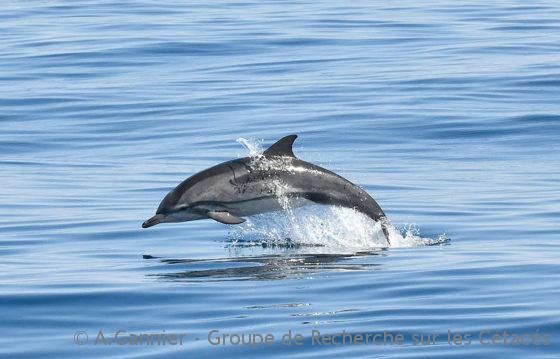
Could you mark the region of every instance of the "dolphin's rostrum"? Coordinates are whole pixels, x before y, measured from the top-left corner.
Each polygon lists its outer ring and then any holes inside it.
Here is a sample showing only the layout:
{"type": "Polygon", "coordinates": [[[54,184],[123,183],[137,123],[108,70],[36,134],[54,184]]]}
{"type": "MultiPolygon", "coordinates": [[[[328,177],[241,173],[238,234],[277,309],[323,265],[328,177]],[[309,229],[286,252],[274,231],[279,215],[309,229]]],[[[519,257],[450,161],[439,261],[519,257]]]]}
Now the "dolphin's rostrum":
{"type": "Polygon", "coordinates": [[[297,207],[313,204],[335,205],[354,209],[381,223],[385,236],[389,242],[386,216],[378,204],[367,192],[340,176],[328,170],[296,158],[291,147],[298,135],[289,135],[279,140],[259,156],[241,158],[222,163],[191,176],[166,195],[159,205],[155,215],[141,224],[144,229],[160,223],[188,221],[211,218],[224,224],[238,224],[246,221],[243,217],[261,213],[285,209],[287,207],[297,207]]]}

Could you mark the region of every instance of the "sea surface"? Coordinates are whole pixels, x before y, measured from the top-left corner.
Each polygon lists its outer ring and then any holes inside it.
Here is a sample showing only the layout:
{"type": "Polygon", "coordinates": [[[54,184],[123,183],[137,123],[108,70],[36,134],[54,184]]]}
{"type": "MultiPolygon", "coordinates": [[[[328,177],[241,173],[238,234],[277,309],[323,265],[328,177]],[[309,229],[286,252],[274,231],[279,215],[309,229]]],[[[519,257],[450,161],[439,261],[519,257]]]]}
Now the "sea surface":
{"type": "Polygon", "coordinates": [[[558,358],[560,347],[560,7],[559,1],[200,1],[2,1],[0,13],[0,358],[247,358],[251,357],[346,358],[558,358]],[[389,248],[370,223],[351,210],[320,207],[259,216],[236,228],[208,220],[140,228],[167,192],[188,176],[220,162],[257,153],[286,134],[299,134],[294,150],[299,158],[333,170],[366,189],[379,203],[394,225],[395,244],[389,248]],[[267,335],[274,337],[268,344],[242,344],[235,341],[267,335]],[[342,334],[369,337],[369,344],[341,342],[342,334]],[[150,334],[169,335],[160,344],[147,342],[150,334]],[[173,334],[184,340],[173,345],[173,334]]]}

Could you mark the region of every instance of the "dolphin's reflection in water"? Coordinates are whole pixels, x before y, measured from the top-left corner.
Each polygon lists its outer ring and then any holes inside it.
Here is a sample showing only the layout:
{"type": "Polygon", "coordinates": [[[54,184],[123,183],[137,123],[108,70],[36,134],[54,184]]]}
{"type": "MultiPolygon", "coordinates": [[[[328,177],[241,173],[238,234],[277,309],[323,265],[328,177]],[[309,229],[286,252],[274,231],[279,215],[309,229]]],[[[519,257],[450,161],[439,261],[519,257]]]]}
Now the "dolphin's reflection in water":
{"type": "Polygon", "coordinates": [[[148,273],[146,277],[167,281],[177,281],[181,282],[202,281],[253,280],[275,280],[291,278],[302,278],[311,275],[325,272],[364,271],[377,269],[381,265],[373,260],[389,253],[383,249],[344,254],[322,253],[317,248],[285,247],[267,247],[269,253],[258,255],[239,255],[240,245],[239,243],[229,248],[231,257],[204,259],[180,259],[162,258],[144,255],[145,260],[154,261],[156,265],[151,269],[157,273],[148,273]]]}

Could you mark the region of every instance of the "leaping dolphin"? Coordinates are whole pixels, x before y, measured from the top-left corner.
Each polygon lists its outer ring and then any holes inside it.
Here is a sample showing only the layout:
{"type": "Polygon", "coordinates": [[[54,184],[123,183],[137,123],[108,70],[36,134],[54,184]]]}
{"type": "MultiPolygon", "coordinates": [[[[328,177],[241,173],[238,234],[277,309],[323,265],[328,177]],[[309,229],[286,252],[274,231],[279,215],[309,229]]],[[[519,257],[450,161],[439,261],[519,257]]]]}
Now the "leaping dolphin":
{"type": "Polygon", "coordinates": [[[292,208],[313,204],[333,205],[355,209],[380,223],[388,243],[389,239],[386,216],[375,200],[365,191],[344,178],[330,171],[299,159],[294,155],[292,147],[297,135],[289,135],[281,139],[270,147],[260,156],[240,158],[222,163],[198,173],[185,180],[165,196],[158,208],[155,215],[142,224],[143,229],[162,223],[190,221],[210,218],[225,224],[239,224],[245,221],[243,217],[261,213],[285,209],[287,205],[292,208]]]}

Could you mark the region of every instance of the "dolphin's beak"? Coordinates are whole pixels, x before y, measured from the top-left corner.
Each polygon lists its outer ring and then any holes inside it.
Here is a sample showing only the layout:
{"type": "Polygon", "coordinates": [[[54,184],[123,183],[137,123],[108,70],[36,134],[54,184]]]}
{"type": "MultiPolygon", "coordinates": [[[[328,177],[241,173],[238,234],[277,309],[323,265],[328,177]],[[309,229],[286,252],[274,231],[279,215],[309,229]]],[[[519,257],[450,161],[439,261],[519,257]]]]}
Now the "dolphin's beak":
{"type": "Polygon", "coordinates": [[[163,214],[157,214],[147,220],[142,224],[142,228],[148,228],[153,226],[162,222],[165,217],[163,214]]]}

